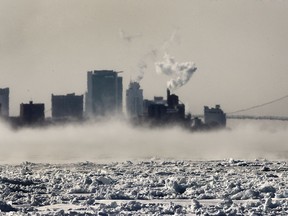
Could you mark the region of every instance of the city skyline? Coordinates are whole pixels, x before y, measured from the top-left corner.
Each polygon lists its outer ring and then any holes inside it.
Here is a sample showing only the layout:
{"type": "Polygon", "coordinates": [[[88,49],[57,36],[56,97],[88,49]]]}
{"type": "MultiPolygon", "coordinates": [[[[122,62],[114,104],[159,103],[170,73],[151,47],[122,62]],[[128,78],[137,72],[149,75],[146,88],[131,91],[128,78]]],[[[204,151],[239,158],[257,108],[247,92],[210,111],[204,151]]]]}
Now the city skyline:
{"type": "MultiPolygon", "coordinates": [[[[256,0],[234,1],[195,0],[191,1],[181,0],[176,2],[159,0],[151,2],[144,2],[127,0],[123,1],[70,1],[56,1],[42,2],[31,0],[23,2],[15,0],[10,1],[2,0],[1,4],[0,57],[1,88],[10,87],[10,111],[13,116],[19,115],[19,103],[31,101],[47,103],[47,109],[51,107],[50,97],[51,93],[62,95],[73,92],[83,95],[86,91],[86,72],[90,70],[112,69],[116,71],[123,71],[123,89],[127,89],[130,80],[140,80],[144,98],[151,99],[154,95],[165,96],[166,84],[171,78],[157,73],[155,64],[165,62],[164,56],[166,52],[179,66],[193,61],[198,69],[187,84],[174,91],[182,99],[188,110],[196,114],[203,113],[203,106],[213,106],[219,103],[227,113],[264,103],[287,95],[288,63],[286,59],[288,49],[286,41],[288,34],[288,30],[286,26],[288,3],[284,1],[260,1],[256,0]]],[[[256,110],[251,110],[248,114],[288,116],[288,100],[283,100],[256,110]]]]}
{"type": "Polygon", "coordinates": [[[179,215],[288,215],[288,174],[288,72],[288,0],[91,0],[0,0],[0,180],[1,192],[0,213],[6,215],[179,215]]]}

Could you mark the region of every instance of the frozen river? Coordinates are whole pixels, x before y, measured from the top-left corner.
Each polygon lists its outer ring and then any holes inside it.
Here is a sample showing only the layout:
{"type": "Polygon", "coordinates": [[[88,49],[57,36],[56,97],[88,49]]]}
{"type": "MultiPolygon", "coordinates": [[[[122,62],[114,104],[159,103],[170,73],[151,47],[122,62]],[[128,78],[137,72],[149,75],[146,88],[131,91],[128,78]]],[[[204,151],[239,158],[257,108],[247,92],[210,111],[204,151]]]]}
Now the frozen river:
{"type": "Polygon", "coordinates": [[[123,214],[142,215],[270,215],[288,215],[288,196],[288,167],[287,163],[288,155],[288,123],[279,121],[243,121],[231,120],[228,125],[231,129],[218,131],[191,133],[176,127],[163,129],[134,128],[126,123],[119,121],[114,121],[38,129],[25,129],[13,131],[3,124],[0,125],[0,168],[1,172],[0,181],[0,190],[1,194],[0,209],[4,215],[115,215],[123,214]]]}

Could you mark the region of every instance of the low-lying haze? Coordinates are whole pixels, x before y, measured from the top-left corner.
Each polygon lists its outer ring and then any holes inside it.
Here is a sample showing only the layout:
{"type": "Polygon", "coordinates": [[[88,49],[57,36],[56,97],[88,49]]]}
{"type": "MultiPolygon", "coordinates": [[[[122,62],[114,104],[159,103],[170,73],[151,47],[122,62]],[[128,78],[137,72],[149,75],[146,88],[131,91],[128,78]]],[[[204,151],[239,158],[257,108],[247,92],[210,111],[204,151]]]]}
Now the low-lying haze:
{"type": "Polygon", "coordinates": [[[162,129],[152,129],[140,127],[133,127],[127,123],[120,121],[92,122],[85,124],[61,126],[37,129],[26,128],[15,131],[11,129],[3,123],[0,124],[0,155],[1,163],[18,163],[23,161],[56,163],[86,161],[117,161],[139,159],[148,159],[154,157],[160,158],[202,160],[223,159],[227,158],[244,159],[250,159],[265,158],[273,160],[288,158],[288,148],[287,144],[288,136],[288,122],[258,121],[244,121],[240,123],[237,121],[230,121],[231,129],[207,132],[199,132],[191,133],[180,128],[175,127],[162,129]]]}

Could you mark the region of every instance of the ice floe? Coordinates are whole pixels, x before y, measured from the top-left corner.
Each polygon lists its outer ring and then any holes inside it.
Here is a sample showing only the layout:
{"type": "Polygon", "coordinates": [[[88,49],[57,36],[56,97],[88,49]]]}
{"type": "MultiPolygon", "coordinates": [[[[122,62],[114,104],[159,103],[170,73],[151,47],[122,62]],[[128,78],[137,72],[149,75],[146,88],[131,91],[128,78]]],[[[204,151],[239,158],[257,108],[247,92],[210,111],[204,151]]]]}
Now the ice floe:
{"type": "Polygon", "coordinates": [[[95,163],[89,162],[65,164],[46,164],[25,162],[17,165],[0,165],[0,207],[1,215],[120,215],[190,215],[288,215],[288,190],[287,186],[288,178],[288,164],[284,161],[273,161],[261,160],[247,161],[231,159],[218,161],[194,161],[162,160],[154,158],[150,160],[103,163],[95,163]]]}

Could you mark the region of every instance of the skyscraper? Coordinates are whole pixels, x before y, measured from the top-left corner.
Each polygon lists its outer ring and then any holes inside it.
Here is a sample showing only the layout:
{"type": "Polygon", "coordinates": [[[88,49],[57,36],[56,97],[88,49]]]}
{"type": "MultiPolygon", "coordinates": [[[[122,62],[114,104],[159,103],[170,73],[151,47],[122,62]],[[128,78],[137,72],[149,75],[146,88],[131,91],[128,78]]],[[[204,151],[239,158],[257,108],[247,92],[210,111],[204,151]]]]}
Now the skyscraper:
{"type": "Polygon", "coordinates": [[[92,71],[87,71],[87,84],[88,90],[86,94],[86,114],[90,115],[99,116],[104,116],[112,114],[122,113],[122,94],[123,88],[122,81],[122,77],[119,77],[117,72],[110,70],[96,70],[92,71]]]}
{"type": "Polygon", "coordinates": [[[144,90],[140,89],[140,86],[138,82],[130,82],[129,87],[126,91],[126,108],[128,116],[133,117],[137,117],[143,115],[143,91],[144,90]]]}
{"type": "Polygon", "coordinates": [[[9,88],[3,88],[5,89],[0,88],[0,116],[7,117],[9,116],[9,88]]]}

